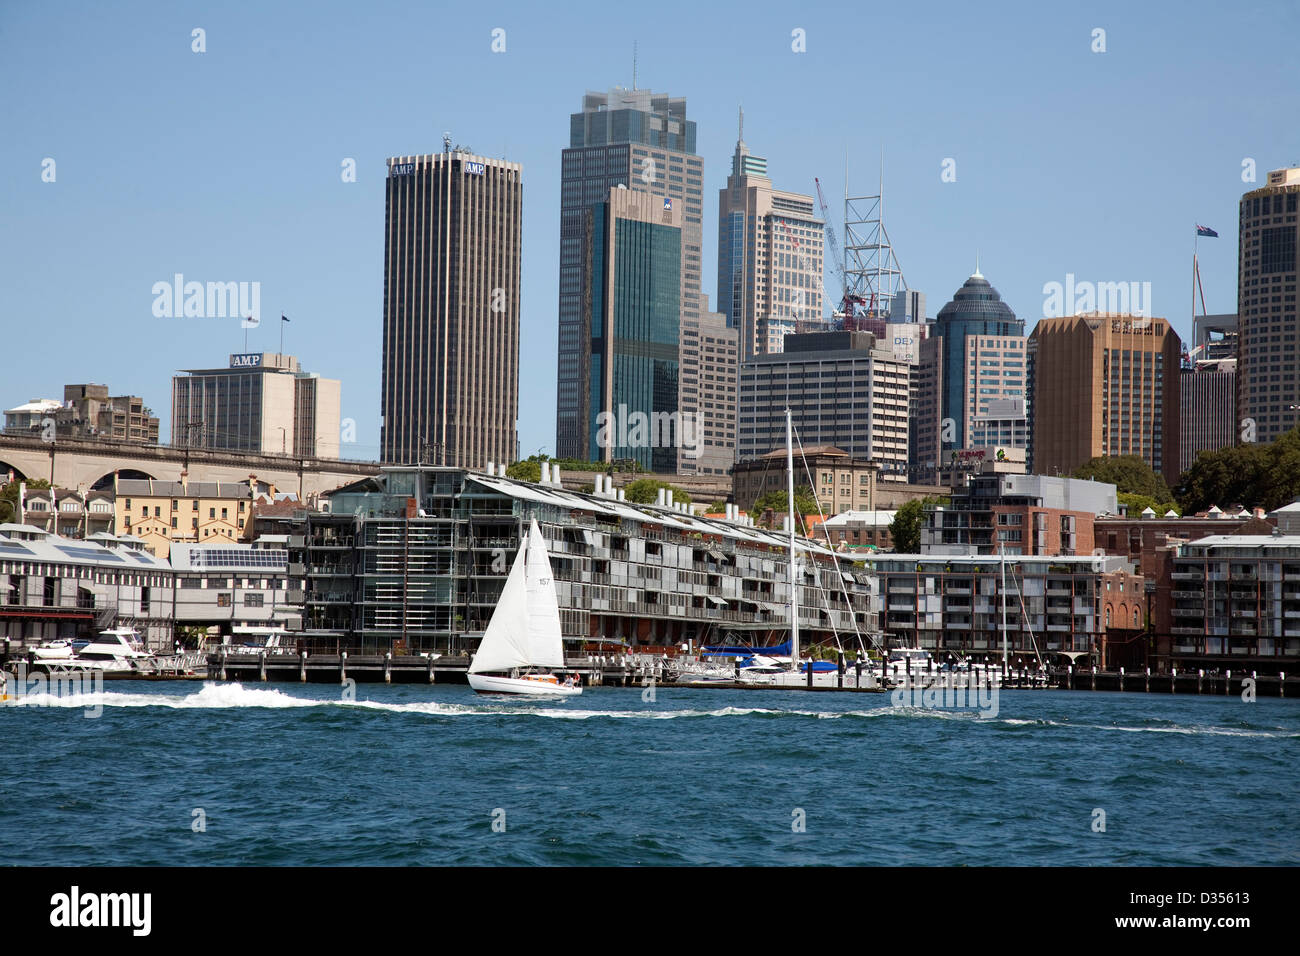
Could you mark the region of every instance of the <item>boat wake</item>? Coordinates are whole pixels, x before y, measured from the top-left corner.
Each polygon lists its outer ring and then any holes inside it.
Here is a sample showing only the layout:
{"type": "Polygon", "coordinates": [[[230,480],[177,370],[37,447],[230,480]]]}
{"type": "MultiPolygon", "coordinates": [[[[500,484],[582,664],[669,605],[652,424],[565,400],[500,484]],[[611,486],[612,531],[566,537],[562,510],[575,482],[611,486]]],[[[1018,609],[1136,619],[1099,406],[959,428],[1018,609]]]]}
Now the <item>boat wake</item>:
{"type": "Polygon", "coordinates": [[[708,709],[657,709],[653,707],[633,710],[580,709],[572,707],[573,699],[520,700],[506,699],[499,703],[480,699],[471,704],[424,701],[399,702],[298,697],[278,689],[249,688],[237,683],[205,683],[198,692],[181,696],[158,693],[127,693],[111,691],[60,696],[47,693],[19,696],[4,706],[75,709],[92,708],[157,708],[182,710],[334,708],[436,717],[480,717],[525,716],[564,720],[658,720],[745,717],[776,720],[792,718],[827,720],[923,719],[970,722],[996,729],[1037,728],[1070,731],[1097,731],[1267,738],[1300,738],[1300,734],[1280,727],[1266,729],[1179,725],[1159,720],[1147,726],[1093,724],[1043,718],[982,717],[978,710],[883,706],[860,710],[831,711],[731,706],[708,709]]]}

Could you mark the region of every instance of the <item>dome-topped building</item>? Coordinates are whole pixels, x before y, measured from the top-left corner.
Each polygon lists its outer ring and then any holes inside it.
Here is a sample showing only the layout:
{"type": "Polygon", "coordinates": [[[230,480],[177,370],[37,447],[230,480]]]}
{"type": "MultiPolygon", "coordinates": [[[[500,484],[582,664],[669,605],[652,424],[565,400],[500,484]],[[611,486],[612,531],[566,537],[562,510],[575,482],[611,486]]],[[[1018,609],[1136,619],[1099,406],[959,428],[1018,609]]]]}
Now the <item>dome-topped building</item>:
{"type": "Polygon", "coordinates": [[[1025,354],[1024,324],[977,268],[937,315],[931,336],[940,340],[935,347],[941,352],[940,419],[951,419],[954,427],[947,429],[941,441],[943,452],[989,444],[1024,444],[1025,354]],[[990,407],[990,402],[1019,399],[1018,411],[1009,415],[1005,401],[990,407]]]}

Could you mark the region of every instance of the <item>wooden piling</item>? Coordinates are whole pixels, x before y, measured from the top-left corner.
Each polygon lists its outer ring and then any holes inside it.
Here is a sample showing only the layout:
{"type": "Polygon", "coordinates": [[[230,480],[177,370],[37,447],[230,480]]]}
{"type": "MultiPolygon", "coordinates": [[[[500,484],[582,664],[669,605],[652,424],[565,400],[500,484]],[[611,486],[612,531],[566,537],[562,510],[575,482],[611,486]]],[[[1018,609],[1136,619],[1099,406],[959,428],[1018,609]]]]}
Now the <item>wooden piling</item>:
{"type": "Polygon", "coordinates": [[[391,675],[392,655],[391,651],[385,653],[383,672],[383,676],[385,684],[391,684],[391,675]]]}
{"type": "Polygon", "coordinates": [[[339,672],[339,683],[342,684],[346,682],[346,667],[347,651],[340,651],[339,672]]]}
{"type": "Polygon", "coordinates": [[[299,671],[299,682],[305,683],[307,680],[307,651],[304,650],[300,652],[299,671]]]}

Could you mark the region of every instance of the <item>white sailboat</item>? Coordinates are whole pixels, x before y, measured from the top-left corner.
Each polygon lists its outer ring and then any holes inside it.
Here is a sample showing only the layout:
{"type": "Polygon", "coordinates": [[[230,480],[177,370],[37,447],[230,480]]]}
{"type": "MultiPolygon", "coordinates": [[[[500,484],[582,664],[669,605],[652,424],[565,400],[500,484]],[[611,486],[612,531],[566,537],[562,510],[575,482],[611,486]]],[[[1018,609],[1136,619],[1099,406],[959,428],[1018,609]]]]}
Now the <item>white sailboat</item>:
{"type": "Polygon", "coordinates": [[[477,692],[487,694],[509,694],[550,697],[574,696],[581,693],[581,687],[574,677],[572,683],[562,682],[551,669],[565,668],[558,603],[546,545],[536,520],[532,518],[528,534],[517,555],[491,619],[468,670],[468,683],[477,692]]]}

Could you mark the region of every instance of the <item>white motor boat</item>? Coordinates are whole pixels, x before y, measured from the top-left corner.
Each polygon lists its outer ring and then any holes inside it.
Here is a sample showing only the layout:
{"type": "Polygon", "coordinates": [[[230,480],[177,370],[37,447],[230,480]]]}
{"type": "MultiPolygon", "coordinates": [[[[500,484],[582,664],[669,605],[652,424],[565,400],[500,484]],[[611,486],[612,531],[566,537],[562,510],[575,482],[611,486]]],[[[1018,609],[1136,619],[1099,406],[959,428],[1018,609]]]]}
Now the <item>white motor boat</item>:
{"type": "Polygon", "coordinates": [[[532,518],[528,534],[517,555],[491,619],[468,670],[468,683],[477,692],[485,694],[505,694],[538,697],[566,697],[580,694],[582,689],[575,674],[561,680],[553,671],[565,668],[558,603],[546,544],[536,520],[532,518]]]}
{"type": "Polygon", "coordinates": [[[136,631],[129,627],[119,627],[100,632],[96,638],[67,660],[49,660],[36,662],[52,668],[71,670],[98,670],[106,673],[152,673],[156,668],[156,657],[145,649],[136,631]]]}

